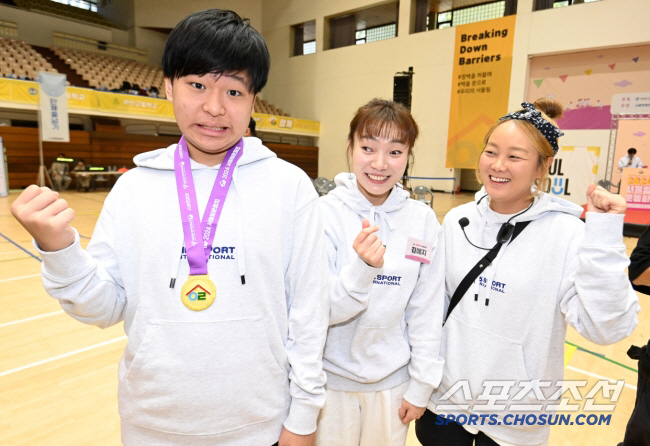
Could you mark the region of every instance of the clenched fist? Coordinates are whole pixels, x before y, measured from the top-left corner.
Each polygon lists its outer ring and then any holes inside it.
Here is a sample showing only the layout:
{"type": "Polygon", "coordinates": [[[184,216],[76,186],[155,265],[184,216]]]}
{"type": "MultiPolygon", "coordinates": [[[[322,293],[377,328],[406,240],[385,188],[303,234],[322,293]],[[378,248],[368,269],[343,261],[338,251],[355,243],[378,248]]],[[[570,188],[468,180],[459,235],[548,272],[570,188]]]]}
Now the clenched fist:
{"type": "Polygon", "coordinates": [[[627,204],[624,198],[617,194],[612,194],[603,188],[593,183],[589,185],[587,192],[587,211],[591,212],[619,214],[624,214],[627,208],[627,204]]]}
{"type": "Polygon", "coordinates": [[[361,259],[367,264],[373,267],[378,268],[383,267],[384,261],[383,256],[385,252],[385,248],[380,240],[375,233],[379,230],[379,226],[370,226],[368,219],[363,219],[362,224],[362,229],[355,239],[353,244],[353,248],[361,259]]]}
{"type": "Polygon", "coordinates": [[[66,200],[59,198],[58,192],[53,191],[46,187],[39,187],[35,185],[31,185],[21,193],[11,206],[11,213],[32,236],[43,251],[56,251],[61,250],[73,244],[75,237],[74,231],[70,225],[75,216],[74,210],[68,207],[66,200]]]}

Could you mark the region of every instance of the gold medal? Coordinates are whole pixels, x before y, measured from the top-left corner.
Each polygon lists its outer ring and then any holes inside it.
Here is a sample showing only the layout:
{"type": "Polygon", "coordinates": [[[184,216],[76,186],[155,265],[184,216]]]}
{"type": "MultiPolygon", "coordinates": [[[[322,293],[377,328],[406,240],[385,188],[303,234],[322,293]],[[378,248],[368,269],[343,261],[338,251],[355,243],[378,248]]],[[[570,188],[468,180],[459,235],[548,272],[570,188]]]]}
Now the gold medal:
{"type": "Polygon", "coordinates": [[[214,301],[216,297],[216,287],[209,277],[208,275],[190,275],[188,279],[181,289],[181,298],[184,305],[189,309],[195,311],[199,311],[207,309],[214,301]]]}

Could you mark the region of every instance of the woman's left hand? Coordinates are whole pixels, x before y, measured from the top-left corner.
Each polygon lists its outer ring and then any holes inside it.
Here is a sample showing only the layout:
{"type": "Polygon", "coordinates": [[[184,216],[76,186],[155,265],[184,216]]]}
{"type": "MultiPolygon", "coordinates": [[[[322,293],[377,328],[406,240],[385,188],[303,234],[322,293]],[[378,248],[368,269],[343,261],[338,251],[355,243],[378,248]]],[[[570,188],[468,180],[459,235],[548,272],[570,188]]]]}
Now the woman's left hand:
{"type": "Polygon", "coordinates": [[[591,182],[587,190],[587,212],[591,212],[617,214],[624,214],[627,208],[626,200],[621,196],[617,194],[613,194],[607,191],[603,188],[591,182]]]}

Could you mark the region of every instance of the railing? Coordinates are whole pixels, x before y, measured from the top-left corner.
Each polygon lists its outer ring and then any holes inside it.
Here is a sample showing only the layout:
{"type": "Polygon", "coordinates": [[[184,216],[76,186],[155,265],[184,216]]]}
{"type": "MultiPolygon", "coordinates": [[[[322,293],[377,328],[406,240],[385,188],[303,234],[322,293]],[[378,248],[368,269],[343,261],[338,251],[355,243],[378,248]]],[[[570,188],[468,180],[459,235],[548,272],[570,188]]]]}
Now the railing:
{"type": "Polygon", "coordinates": [[[59,32],[53,32],[53,45],[57,46],[106,55],[124,58],[141,62],[148,63],[148,52],[137,48],[129,47],[88,38],[71,35],[59,32]]]}

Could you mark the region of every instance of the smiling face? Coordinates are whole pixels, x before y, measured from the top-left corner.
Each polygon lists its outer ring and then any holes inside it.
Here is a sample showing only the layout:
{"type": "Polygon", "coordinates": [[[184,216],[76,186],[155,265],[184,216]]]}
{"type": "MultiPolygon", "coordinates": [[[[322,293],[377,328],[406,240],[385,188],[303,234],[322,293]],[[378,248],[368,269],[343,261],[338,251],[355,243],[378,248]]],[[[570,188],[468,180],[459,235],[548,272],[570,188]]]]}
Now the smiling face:
{"type": "Polygon", "coordinates": [[[536,179],[543,177],[544,169],[552,161],[551,157],[543,166],[539,165],[539,155],[534,145],[524,132],[514,121],[510,120],[498,125],[491,134],[479,159],[478,168],[480,177],[490,198],[490,207],[496,212],[503,214],[513,214],[526,208],[531,202],[530,189],[536,179]]]}
{"type": "Polygon", "coordinates": [[[255,94],[249,91],[250,79],[246,71],[233,73],[197,75],[189,75],[174,79],[173,84],[169,78],[165,79],[167,97],[173,104],[176,121],[187,142],[190,157],[201,164],[213,166],[221,163],[228,149],[237,143],[247,129],[253,110],[255,94]]]}
{"type": "Polygon", "coordinates": [[[392,188],[403,176],[407,165],[409,154],[409,148],[403,143],[391,137],[389,132],[389,136],[367,137],[360,137],[355,135],[353,144],[351,149],[352,167],[357,179],[359,189],[373,206],[380,206],[388,197],[392,188]]]}

